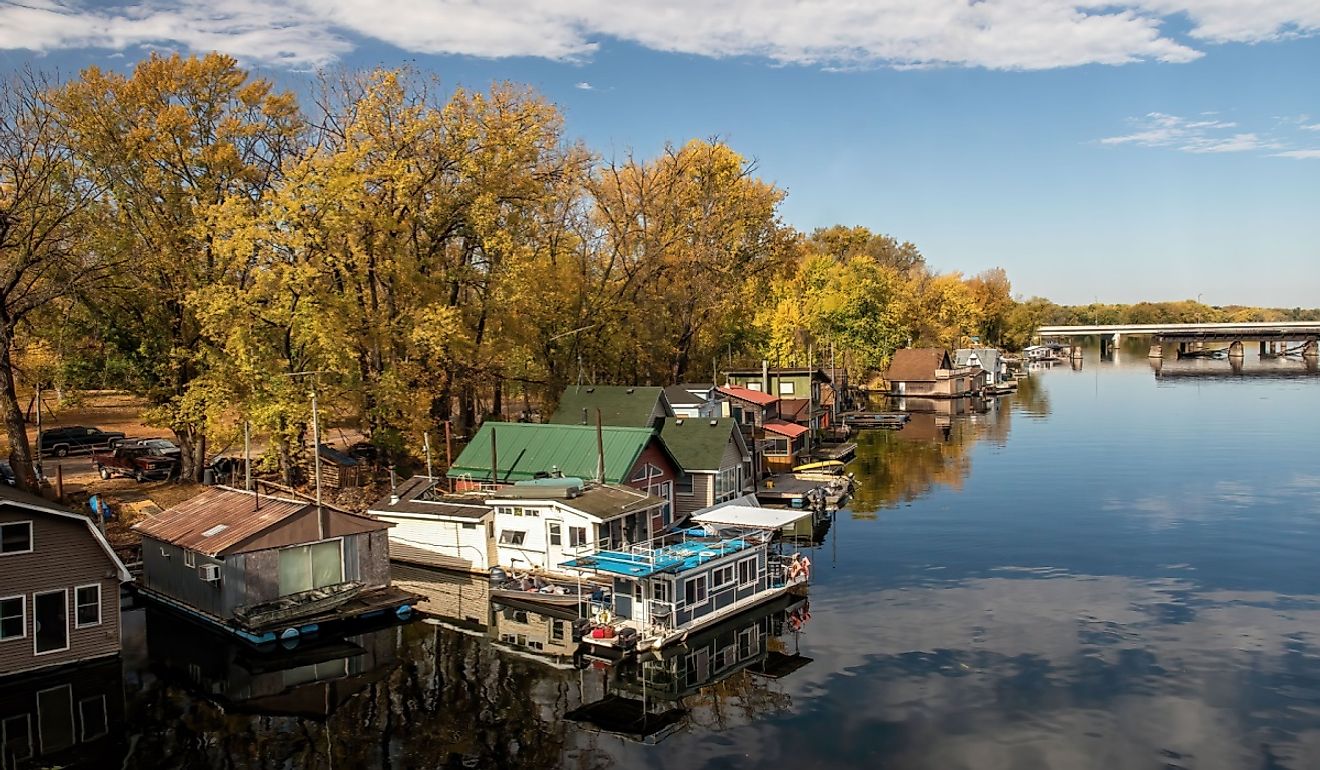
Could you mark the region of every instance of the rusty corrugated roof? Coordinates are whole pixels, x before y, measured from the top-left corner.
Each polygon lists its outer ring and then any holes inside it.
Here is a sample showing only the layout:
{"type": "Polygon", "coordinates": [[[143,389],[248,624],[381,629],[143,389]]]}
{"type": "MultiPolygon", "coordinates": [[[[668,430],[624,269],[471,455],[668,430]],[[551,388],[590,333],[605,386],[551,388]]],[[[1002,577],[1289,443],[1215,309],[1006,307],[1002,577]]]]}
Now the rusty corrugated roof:
{"type": "Polygon", "coordinates": [[[160,514],[134,526],[134,530],[146,536],[213,557],[219,556],[225,550],[310,507],[312,503],[262,495],[258,502],[252,493],[224,487],[213,487],[192,498],[169,508],[160,514]]]}

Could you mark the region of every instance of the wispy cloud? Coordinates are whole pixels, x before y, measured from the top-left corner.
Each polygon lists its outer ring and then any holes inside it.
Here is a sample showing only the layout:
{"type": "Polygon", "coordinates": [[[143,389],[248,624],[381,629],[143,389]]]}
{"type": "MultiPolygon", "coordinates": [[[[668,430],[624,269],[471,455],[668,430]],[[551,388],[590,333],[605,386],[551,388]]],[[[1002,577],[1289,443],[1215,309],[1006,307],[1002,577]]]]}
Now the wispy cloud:
{"type": "Polygon", "coordinates": [[[593,85],[590,82],[583,81],[575,83],[574,87],[579,90],[590,91],[595,90],[593,85]]]}
{"type": "Polygon", "coordinates": [[[285,0],[277,4],[255,0],[112,0],[96,4],[64,0],[0,1],[0,49],[43,51],[88,47],[121,50],[144,46],[167,46],[198,50],[220,49],[250,61],[297,68],[327,65],[354,49],[366,38],[412,53],[469,55],[490,58],[524,56],[570,61],[590,58],[605,40],[623,41],[655,50],[713,57],[749,56],[775,63],[829,68],[959,66],[1022,70],[1147,61],[1188,62],[1202,56],[1201,44],[1266,41],[1320,34],[1320,4],[1307,0],[1246,0],[1207,2],[1195,0],[979,0],[889,0],[877,4],[852,0],[731,0],[713,5],[703,0],[556,0],[285,0]],[[1177,35],[1164,27],[1173,17],[1188,31],[1177,35]]]}
{"type": "MultiPolygon", "coordinates": [[[[1154,112],[1131,120],[1134,130],[1128,133],[1101,138],[1097,142],[1102,145],[1127,145],[1168,149],[1197,154],[1260,152],[1273,157],[1296,159],[1320,159],[1320,150],[1305,146],[1314,143],[1313,138],[1298,134],[1297,130],[1320,131],[1320,125],[1307,122],[1310,118],[1273,118],[1274,128],[1268,133],[1242,130],[1237,122],[1214,119],[1191,119],[1164,113],[1154,112]]],[[[1216,116],[1216,112],[1201,112],[1199,117],[1216,116]]]]}

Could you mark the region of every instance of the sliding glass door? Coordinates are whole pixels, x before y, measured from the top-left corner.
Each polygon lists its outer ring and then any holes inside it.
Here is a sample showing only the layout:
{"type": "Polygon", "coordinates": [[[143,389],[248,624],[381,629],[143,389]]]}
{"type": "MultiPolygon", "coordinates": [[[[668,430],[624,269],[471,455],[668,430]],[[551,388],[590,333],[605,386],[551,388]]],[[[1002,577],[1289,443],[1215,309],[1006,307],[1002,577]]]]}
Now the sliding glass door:
{"type": "Polygon", "coordinates": [[[336,584],[344,582],[343,569],[342,540],[333,540],[282,549],[279,554],[280,595],[285,595],[336,584]]]}

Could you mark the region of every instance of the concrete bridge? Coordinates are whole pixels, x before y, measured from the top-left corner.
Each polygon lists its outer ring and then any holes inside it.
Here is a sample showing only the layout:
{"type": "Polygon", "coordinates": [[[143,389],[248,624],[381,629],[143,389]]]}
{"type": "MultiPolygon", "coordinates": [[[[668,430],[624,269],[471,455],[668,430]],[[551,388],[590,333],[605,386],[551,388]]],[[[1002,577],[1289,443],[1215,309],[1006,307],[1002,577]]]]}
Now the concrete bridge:
{"type": "Polygon", "coordinates": [[[1158,358],[1164,355],[1166,345],[1176,345],[1179,355],[1196,354],[1208,343],[1228,343],[1229,357],[1243,357],[1244,351],[1243,342],[1258,341],[1260,354],[1265,356],[1301,353],[1305,357],[1313,358],[1320,354],[1320,322],[1246,322],[1238,323],[1150,324],[1104,324],[1069,326],[1041,326],[1036,335],[1043,339],[1050,339],[1095,336],[1099,338],[1102,354],[1120,342],[1123,335],[1152,336],[1149,357],[1158,358]]]}

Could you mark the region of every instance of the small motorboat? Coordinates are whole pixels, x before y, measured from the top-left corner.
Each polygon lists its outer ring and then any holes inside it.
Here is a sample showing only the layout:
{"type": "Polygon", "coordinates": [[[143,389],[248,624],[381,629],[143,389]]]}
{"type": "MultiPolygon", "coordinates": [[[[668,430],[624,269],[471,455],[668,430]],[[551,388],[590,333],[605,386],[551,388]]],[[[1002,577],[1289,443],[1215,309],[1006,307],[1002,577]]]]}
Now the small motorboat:
{"type": "Polygon", "coordinates": [[[364,584],[350,581],[286,595],[270,601],[239,607],[234,610],[234,617],[243,626],[249,629],[258,629],[313,616],[333,609],[346,603],[360,594],[364,584]]]}
{"type": "Polygon", "coordinates": [[[826,460],[801,465],[793,467],[792,471],[796,474],[810,474],[839,476],[843,474],[846,463],[838,460],[826,460]]]}

